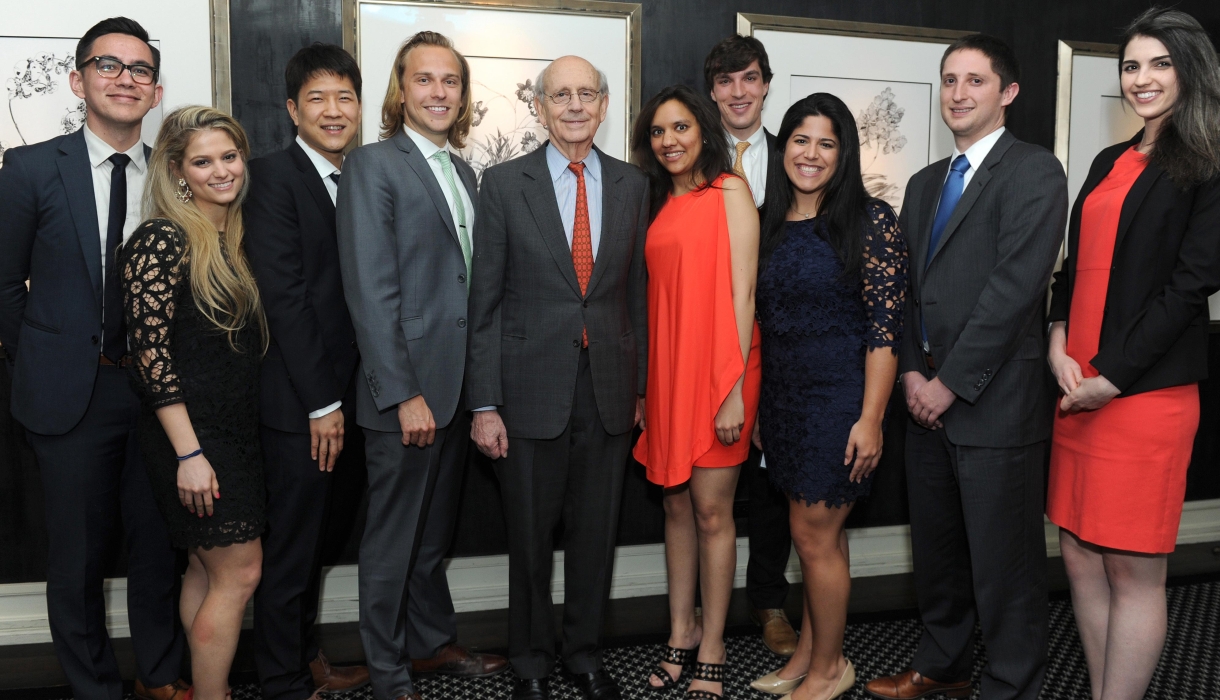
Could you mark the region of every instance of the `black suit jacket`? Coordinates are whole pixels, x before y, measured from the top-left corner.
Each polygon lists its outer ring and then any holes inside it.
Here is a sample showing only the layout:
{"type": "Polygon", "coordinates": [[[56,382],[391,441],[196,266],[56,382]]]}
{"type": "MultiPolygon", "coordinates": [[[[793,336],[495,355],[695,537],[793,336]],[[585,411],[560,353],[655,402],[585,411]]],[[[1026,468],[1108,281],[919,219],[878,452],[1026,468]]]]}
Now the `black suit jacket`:
{"type": "Polygon", "coordinates": [[[911,288],[900,355],[900,372],[919,371],[931,376],[921,344],[921,322],[926,328],[937,377],[959,397],[941,417],[948,437],[956,445],[1003,448],[1029,445],[1049,438],[1052,418],[1053,391],[1046,363],[1045,303],[1047,286],[1062,240],[1067,214],[1066,178],[1058,160],[1044,148],[1019,141],[1010,131],[1005,131],[973,174],[950,218],[929,264],[927,259],[931,230],[950,159],[941,160],[920,171],[909,181],[899,223],[908,240],[911,260],[911,288]]]}
{"type": "MultiPolygon", "coordinates": [[[[1187,189],[1179,188],[1156,163],[1149,162],[1126,196],[1122,206],[1104,310],[1098,353],[1089,363],[1126,395],[1199,381],[1207,377],[1208,330],[1208,296],[1220,289],[1220,176],[1187,189]]],[[[1052,287],[1051,321],[1070,321],[1071,299],[1075,280],[1082,208],[1086,199],[1111,170],[1116,160],[1142,137],[1142,131],[1130,141],[1107,148],[1096,157],[1072,211],[1068,239],[1068,253],[1052,287]]]]}
{"type": "Polygon", "coordinates": [[[5,150],[0,177],[0,338],[12,365],[12,415],[28,429],[43,435],[63,435],[82,419],[92,395],[101,350],[103,285],[101,261],[101,239],[90,163],[83,131],[31,145],[5,150]]]}
{"type": "Polygon", "coordinates": [[[285,432],[308,433],[308,414],[343,399],[345,411],[356,408],[351,387],[358,361],[354,329],[343,294],[336,238],[336,209],[317,170],[300,145],[294,142],[288,149],[250,162],[251,189],[244,207],[247,252],[260,292],[271,333],[271,342],[262,369],[260,407],[263,424],[285,432]]]}

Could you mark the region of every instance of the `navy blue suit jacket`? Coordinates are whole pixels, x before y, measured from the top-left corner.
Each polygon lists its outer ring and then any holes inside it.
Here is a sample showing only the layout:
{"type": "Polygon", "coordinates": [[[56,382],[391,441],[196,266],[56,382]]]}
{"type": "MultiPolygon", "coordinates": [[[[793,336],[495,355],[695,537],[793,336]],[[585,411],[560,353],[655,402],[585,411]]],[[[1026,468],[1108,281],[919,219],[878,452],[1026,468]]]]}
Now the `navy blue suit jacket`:
{"type": "Polygon", "coordinates": [[[28,429],[37,434],[63,435],[82,419],[92,395],[101,349],[103,288],[100,233],[90,165],[83,130],[74,133],[37,144],[5,150],[0,176],[0,341],[8,354],[12,376],[12,415],[28,429]]]}

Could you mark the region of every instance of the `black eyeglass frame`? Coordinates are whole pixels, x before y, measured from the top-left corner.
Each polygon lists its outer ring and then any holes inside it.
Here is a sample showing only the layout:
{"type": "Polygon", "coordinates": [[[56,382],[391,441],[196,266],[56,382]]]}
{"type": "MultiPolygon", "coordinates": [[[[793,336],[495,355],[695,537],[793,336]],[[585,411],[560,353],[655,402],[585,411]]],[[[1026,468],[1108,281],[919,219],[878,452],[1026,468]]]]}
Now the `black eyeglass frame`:
{"type": "Polygon", "coordinates": [[[112,56],[101,55],[92,57],[78,64],[77,71],[83,71],[90,63],[94,64],[95,69],[101,77],[116,81],[126,70],[133,81],[142,85],[153,85],[157,83],[159,72],[159,68],[145,63],[127,64],[112,56]],[[112,77],[101,74],[100,65],[102,61],[112,62],[120,66],[119,72],[112,77]],[[140,82],[131,68],[140,68],[152,71],[152,80],[147,83],[140,82]]]}

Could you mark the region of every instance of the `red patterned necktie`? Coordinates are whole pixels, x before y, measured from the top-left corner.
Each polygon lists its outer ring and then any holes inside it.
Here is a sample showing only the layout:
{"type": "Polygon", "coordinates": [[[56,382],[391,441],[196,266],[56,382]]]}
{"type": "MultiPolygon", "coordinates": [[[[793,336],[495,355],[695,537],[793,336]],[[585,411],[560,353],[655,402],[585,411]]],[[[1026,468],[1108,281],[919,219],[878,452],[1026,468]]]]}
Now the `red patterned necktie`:
{"type": "MultiPolygon", "coordinates": [[[[591,239],[591,229],[584,173],[585,166],[583,162],[569,164],[568,168],[575,173],[577,178],[577,195],[571,249],[576,274],[582,296],[587,292],[588,283],[593,270],[594,262],[591,239]]],[[[582,333],[582,346],[588,348],[587,328],[582,333]]]]}

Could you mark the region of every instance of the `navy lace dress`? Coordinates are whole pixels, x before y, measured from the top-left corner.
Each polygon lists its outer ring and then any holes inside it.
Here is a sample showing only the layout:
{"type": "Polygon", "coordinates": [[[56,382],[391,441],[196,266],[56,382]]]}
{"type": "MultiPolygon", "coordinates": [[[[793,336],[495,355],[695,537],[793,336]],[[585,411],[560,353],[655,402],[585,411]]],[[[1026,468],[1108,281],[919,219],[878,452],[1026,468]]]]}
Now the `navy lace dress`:
{"type": "Polygon", "coordinates": [[[890,348],[896,355],[902,328],[902,312],[907,282],[907,247],[892,208],[875,200],[868,205],[862,280],[852,283],[843,279],[844,266],[823,235],[824,223],[818,219],[787,222],[783,240],[776,247],[758,279],[756,297],[758,318],[762,334],[762,382],[759,423],[770,481],[793,500],[839,506],[869,494],[872,476],[857,484],[849,481],[852,466],[843,464],[850,430],[860,417],[863,402],[865,357],[870,348],[890,348]]]}

